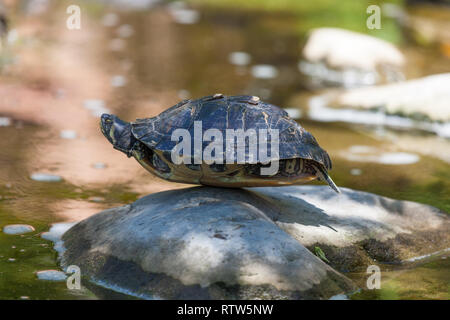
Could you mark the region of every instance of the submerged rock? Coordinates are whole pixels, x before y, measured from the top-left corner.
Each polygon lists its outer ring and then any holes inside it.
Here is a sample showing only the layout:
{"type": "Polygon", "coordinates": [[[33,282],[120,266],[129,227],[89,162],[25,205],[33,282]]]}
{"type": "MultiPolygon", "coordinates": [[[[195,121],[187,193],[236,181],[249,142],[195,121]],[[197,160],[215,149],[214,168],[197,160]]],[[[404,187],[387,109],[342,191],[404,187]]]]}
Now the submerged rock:
{"type": "Polygon", "coordinates": [[[306,59],[312,62],[324,61],[332,67],[341,68],[350,68],[352,67],[363,70],[375,70],[379,64],[388,64],[397,66],[401,66],[404,62],[404,58],[401,52],[394,46],[388,42],[368,35],[362,34],[347,30],[335,28],[320,28],[312,31],[304,48],[303,53],[306,59]]]}
{"type": "Polygon", "coordinates": [[[3,232],[6,234],[14,235],[18,235],[27,233],[35,231],[34,227],[30,225],[20,224],[15,224],[11,225],[8,225],[3,228],[3,232]]]}
{"type": "Polygon", "coordinates": [[[56,281],[62,281],[66,280],[67,277],[65,273],[61,271],[55,270],[44,270],[42,271],[36,272],[36,274],[39,280],[56,281]]]}
{"type": "Polygon", "coordinates": [[[343,194],[337,195],[324,186],[292,186],[273,188],[229,189],[198,187],[152,194],[126,206],[106,210],[77,224],[63,235],[65,250],[61,260],[64,267],[73,264],[80,266],[83,273],[103,285],[122,288],[136,295],[175,299],[222,299],[226,298],[249,299],[279,299],[326,298],[350,292],[354,287],[352,282],[323,262],[306,248],[320,247],[332,266],[342,270],[366,269],[374,261],[396,262],[450,247],[448,216],[433,207],[411,202],[394,200],[363,192],[342,188],[343,194]]]}

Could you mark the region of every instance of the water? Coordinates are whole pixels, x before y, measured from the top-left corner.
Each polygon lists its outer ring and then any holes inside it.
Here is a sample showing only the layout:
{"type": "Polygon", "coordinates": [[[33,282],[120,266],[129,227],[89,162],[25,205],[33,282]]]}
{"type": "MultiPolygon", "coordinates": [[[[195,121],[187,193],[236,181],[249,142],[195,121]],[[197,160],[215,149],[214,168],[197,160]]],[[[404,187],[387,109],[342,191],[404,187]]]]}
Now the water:
{"type": "MultiPolygon", "coordinates": [[[[298,69],[301,48],[308,23],[304,25],[289,13],[272,13],[196,7],[194,11],[186,7],[172,8],[170,13],[163,5],[140,13],[110,10],[91,3],[83,4],[83,29],[77,32],[64,29],[63,3],[44,14],[38,23],[54,32],[32,36],[20,34],[14,49],[19,59],[16,65],[9,65],[0,75],[0,138],[0,228],[14,224],[32,225],[35,231],[21,235],[0,234],[0,299],[86,299],[126,297],[83,281],[82,291],[68,291],[65,282],[39,281],[36,272],[47,270],[60,270],[51,239],[40,234],[48,231],[55,222],[73,223],[102,210],[132,202],[148,193],[184,187],[151,177],[133,159],[129,159],[113,149],[98,130],[98,116],[103,112],[112,112],[127,120],[153,116],[186,97],[198,97],[216,93],[257,95],[270,102],[287,108],[330,154],[334,162],[332,177],[339,186],[372,192],[390,197],[427,203],[449,212],[450,176],[449,166],[450,142],[426,131],[389,128],[377,123],[312,120],[308,118],[307,102],[315,93],[298,69]],[[358,159],[349,157],[352,146],[365,146],[391,157],[358,159]],[[37,173],[44,173],[37,180],[30,177],[37,173]]],[[[386,290],[360,292],[351,298],[448,298],[448,259],[434,259],[430,262],[421,261],[410,267],[386,266],[386,290]]],[[[407,71],[417,77],[433,72],[450,72],[450,61],[437,52],[407,42],[402,45],[417,59],[407,71]],[[423,64],[431,55],[435,58],[430,71],[423,64]]],[[[363,288],[365,274],[350,275],[363,288]]]]}

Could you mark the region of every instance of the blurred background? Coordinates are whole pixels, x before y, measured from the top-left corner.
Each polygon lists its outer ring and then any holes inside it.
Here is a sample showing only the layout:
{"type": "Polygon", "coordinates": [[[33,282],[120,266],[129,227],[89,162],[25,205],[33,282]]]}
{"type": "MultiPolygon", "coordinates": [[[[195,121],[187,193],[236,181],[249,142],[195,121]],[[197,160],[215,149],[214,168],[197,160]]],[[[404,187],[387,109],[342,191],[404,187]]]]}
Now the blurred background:
{"type": "MultiPolygon", "coordinates": [[[[186,186],[167,182],[150,175],[135,161],[114,150],[101,134],[98,125],[100,113],[112,112],[127,120],[154,116],[181,100],[219,93],[228,95],[249,94],[284,108],[312,134],[333,159],[332,176],[337,185],[374,193],[392,198],[415,201],[434,206],[448,213],[450,207],[450,1],[258,0],[190,0],[186,1],[126,0],[99,1],[0,0],[0,226],[22,224],[34,232],[14,237],[0,232],[0,299],[73,299],[126,297],[105,289],[91,287],[75,292],[66,289],[65,282],[41,281],[35,272],[58,268],[56,252],[43,234],[52,224],[76,222],[104,209],[129,203],[146,194],[186,186]]],[[[389,299],[449,299],[449,259],[443,259],[406,270],[392,269],[382,290],[359,293],[352,298],[389,299]]],[[[349,274],[356,282],[365,275],[349,274]]]]}

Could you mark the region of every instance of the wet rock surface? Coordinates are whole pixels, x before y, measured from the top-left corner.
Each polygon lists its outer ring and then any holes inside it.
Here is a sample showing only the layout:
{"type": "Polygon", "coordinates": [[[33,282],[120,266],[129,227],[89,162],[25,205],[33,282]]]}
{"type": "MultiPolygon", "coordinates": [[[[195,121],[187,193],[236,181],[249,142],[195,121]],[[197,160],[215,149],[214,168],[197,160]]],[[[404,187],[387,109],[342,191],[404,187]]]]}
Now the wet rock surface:
{"type": "Polygon", "coordinates": [[[103,211],[77,224],[63,235],[65,249],[61,262],[66,266],[73,264],[80,266],[82,273],[104,286],[119,287],[139,296],[172,299],[278,299],[329,298],[337,294],[352,292],[356,286],[338,271],[352,271],[366,268],[375,261],[397,263],[412,257],[444,249],[450,246],[448,216],[433,207],[405,201],[394,200],[367,193],[344,188],[342,195],[336,195],[326,186],[296,186],[274,188],[255,188],[244,190],[198,187],[152,194],[128,205],[103,211]],[[319,245],[330,262],[331,267],[310,252],[319,245]]]}

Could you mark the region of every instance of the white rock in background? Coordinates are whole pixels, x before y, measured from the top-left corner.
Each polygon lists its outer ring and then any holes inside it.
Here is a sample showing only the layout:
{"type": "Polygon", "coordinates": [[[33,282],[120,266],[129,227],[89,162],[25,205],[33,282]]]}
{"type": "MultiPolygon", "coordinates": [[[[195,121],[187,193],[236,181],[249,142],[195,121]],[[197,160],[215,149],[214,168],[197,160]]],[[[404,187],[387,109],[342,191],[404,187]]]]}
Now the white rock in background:
{"type": "Polygon", "coordinates": [[[355,68],[368,71],[375,70],[378,65],[391,65],[401,67],[404,63],[404,56],[395,46],[383,40],[370,36],[342,29],[332,28],[320,28],[312,31],[303,50],[303,54],[308,61],[315,62],[325,61],[330,66],[336,68],[355,68]]]}
{"type": "Polygon", "coordinates": [[[229,62],[232,64],[239,66],[244,66],[248,65],[251,61],[251,55],[245,52],[231,52],[229,56],[229,62]]]}
{"type": "Polygon", "coordinates": [[[323,62],[313,63],[305,61],[300,61],[297,68],[304,74],[310,76],[313,83],[319,86],[321,83],[333,85],[340,85],[346,88],[351,88],[361,86],[373,85],[379,82],[379,74],[375,71],[369,71],[354,69],[354,68],[339,70],[334,70],[330,68],[323,62]]]}
{"type": "Polygon", "coordinates": [[[407,81],[403,82],[364,88],[359,88],[346,91],[338,96],[336,100],[337,105],[345,107],[363,108],[368,109],[381,107],[389,113],[401,113],[406,115],[417,114],[422,114],[428,116],[431,120],[444,121],[450,121],[450,73],[444,73],[407,81]]]}
{"type": "Polygon", "coordinates": [[[291,117],[293,119],[300,119],[302,115],[302,111],[300,109],[294,108],[283,108],[283,110],[287,112],[290,118],[291,117]]]}

